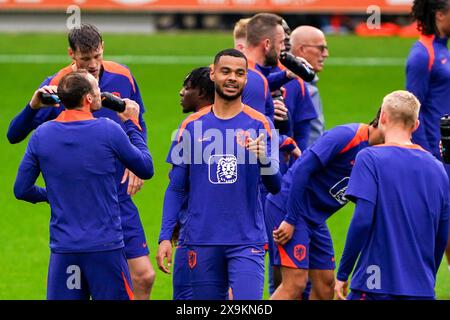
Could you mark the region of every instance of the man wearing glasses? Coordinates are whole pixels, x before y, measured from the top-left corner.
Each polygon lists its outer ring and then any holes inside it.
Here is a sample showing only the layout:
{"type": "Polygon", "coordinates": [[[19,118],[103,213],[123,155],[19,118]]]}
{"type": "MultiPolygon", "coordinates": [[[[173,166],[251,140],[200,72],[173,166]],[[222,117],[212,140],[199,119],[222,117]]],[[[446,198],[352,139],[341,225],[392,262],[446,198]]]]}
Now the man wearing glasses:
{"type": "Polygon", "coordinates": [[[300,26],[291,33],[291,43],[292,47],[291,51],[294,55],[306,59],[312,66],[317,75],[312,82],[305,83],[309,92],[318,116],[316,119],[311,120],[311,130],[308,143],[309,147],[324,133],[324,119],[322,103],[317,86],[318,78],[317,73],[321,72],[324,66],[325,59],[329,56],[329,53],[325,36],[321,30],[311,26],[300,26]]]}

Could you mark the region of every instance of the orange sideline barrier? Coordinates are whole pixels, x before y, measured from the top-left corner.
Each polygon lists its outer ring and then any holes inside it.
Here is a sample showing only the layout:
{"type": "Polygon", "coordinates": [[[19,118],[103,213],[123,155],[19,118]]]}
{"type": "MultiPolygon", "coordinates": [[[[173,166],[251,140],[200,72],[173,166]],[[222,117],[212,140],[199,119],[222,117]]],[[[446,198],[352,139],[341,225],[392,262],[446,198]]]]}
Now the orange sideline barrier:
{"type": "Polygon", "coordinates": [[[39,10],[46,11],[59,10],[66,10],[68,6],[76,4],[82,9],[93,11],[163,11],[181,12],[185,11],[192,12],[257,12],[300,13],[358,13],[365,14],[369,6],[376,5],[381,9],[381,13],[409,13],[411,8],[412,0],[294,0],[80,0],[76,1],[62,0],[0,0],[0,10],[39,10]]]}

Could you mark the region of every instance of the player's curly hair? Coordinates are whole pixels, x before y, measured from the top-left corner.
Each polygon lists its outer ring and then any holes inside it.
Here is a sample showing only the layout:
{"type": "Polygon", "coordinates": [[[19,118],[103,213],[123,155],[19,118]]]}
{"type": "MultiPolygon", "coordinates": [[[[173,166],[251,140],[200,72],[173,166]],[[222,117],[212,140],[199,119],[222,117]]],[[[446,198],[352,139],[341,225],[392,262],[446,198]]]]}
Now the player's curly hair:
{"type": "Polygon", "coordinates": [[[186,77],[184,81],[183,86],[187,88],[199,89],[200,94],[204,95],[204,97],[212,103],[214,102],[214,97],[215,93],[214,82],[210,78],[210,67],[200,67],[191,71],[186,77]]]}
{"type": "Polygon", "coordinates": [[[418,24],[418,29],[421,33],[425,35],[429,35],[436,34],[438,30],[436,26],[435,17],[436,12],[441,11],[446,11],[449,7],[450,0],[414,0],[412,8],[411,15],[418,24]]]}

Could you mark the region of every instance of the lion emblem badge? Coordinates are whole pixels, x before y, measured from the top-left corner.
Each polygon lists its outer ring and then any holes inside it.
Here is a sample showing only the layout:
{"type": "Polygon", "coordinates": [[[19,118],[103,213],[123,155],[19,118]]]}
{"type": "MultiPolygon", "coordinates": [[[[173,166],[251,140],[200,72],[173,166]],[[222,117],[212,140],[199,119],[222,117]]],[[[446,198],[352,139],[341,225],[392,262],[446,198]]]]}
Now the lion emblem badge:
{"type": "Polygon", "coordinates": [[[209,179],[211,183],[216,184],[234,184],[237,180],[237,158],[233,155],[215,155],[210,157],[209,162],[209,179]]]}

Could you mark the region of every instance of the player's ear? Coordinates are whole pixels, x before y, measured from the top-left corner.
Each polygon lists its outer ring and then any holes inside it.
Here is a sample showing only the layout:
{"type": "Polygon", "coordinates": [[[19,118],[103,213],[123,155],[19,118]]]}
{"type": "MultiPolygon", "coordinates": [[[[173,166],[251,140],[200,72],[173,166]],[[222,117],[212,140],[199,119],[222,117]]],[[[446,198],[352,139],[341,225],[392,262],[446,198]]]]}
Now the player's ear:
{"type": "Polygon", "coordinates": [[[270,39],[266,38],[266,40],[265,38],[263,42],[264,44],[264,49],[267,51],[269,51],[270,47],[270,39]]]}
{"type": "Polygon", "coordinates": [[[215,65],[210,65],[210,78],[214,83],[215,79],[215,74],[214,76],[215,70],[215,65]]]}
{"type": "Polygon", "coordinates": [[[386,124],[387,116],[384,110],[382,108],[380,115],[380,124],[381,122],[384,126],[385,122],[386,124]]]}
{"type": "Polygon", "coordinates": [[[75,59],[75,55],[71,47],[69,47],[68,50],[68,55],[73,59],[75,59]]]}
{"type": "Polygon", "coordinates": [[[421,120],[417,119],[415,124],[412,130],[412,132],[415,132],[418,128],[420,125],[420,121],[421,120]]]}
{"type": "Polygon", "coordinates": [[[436,11],[435,15],[435,19],[440,22],[441,21],[443,20],[444,16],[444,12],[440,11],[436,11]]]}
{"type": "Polygon", "coordinates": [[[101,45],[101,49],[104,50],[104,41],[102,41],[101,45]]]}

